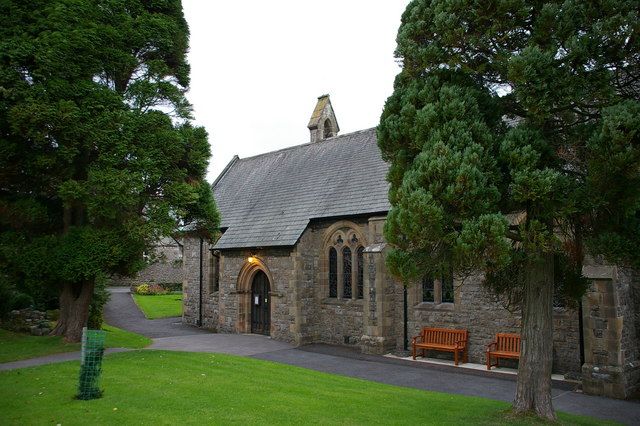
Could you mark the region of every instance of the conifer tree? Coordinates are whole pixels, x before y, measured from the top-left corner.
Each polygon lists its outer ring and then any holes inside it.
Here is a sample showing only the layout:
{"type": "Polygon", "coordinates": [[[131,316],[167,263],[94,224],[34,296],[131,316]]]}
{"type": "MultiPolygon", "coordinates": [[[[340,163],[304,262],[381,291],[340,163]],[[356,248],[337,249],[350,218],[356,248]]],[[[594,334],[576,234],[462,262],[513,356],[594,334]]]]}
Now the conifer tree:
{"type": "Polygon", "coordinates": [[[391,271],[407,283],[425,274],[439,275],[451,269],[462,282],[471,274],[482,272],[487,286],[522,306],[522,348],[513,410],[518,413],[531,411],[546,419],[555,419],[551,397],[552,339],[552,300],[555,289],[578,299],[584,293],[586,281],[581,274],[585,256],[603,256],[607,261],[634,267],[640,266],[638,247],[640,240],[640,32],[637,2],[532,1],[413,0],[404,12],[398,34],[396,55],[402,67],[383,112],[378,129],[379,146],[390,167],[389,175],[391,208],[384,232],[392,248],[386,260],[391,271]]]}
{"type": "Polygon", "coordinates": [[[216,230],[218,218],[211,191],[204,178],[210,152],[205,129],[190,125],[190,106],[185,97],[189,82],[189,66],[186,60],[188,29],[179,0],[149,1],[135,0],[45,0],[11,1],[0,1],[0,271],[2,278],[32,285],[58,286],[60,290],[60,318],[53,333],[65,336],[67,341],[78,341],[87,318],[96,278],[113,273],[133,274],[142,267],[142,252],[161,236],[170,235],[181,225],[194,222],[203,232],[216,230]]]}

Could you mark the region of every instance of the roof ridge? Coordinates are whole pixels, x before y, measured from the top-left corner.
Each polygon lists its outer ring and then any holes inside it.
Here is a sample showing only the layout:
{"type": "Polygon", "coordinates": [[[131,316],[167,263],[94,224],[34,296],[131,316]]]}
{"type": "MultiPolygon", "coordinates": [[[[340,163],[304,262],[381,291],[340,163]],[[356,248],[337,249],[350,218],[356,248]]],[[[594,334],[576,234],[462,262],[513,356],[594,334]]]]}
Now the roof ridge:
{"type": "Polygon", "coordinates": [[[358,134],[364,133],[377,128],[375,125],[374,127],[363,129],[349,133],[344,134],[325,139],[321,141],[315,142],[305,142],[305,143],[283,148],[243,158],[238,157],[238,161],[242,161],[252,159],[263,156],[267,155],[281,152],[298,148],[305,146],[310,146],[336,140],[345,137],[358,134]]]}
{"type": "Polygon", "coordinates": [[[216,187],[216,186],[219,182],[233,165],[235,162],[239,160],[239,156],[237,154],[233,156],[233,157],[214,181],[211,186],[212,189],[216,187]]]}

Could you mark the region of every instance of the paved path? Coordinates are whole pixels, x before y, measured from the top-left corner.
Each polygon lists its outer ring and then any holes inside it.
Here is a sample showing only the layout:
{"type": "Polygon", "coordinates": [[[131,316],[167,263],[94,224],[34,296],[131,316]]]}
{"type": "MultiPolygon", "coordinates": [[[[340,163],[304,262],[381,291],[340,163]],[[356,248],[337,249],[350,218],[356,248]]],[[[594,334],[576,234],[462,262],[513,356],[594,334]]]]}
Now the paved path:
{"type": "Polygon", "coordinates": [[[116,327],[142,334],[151,338],[181,336],[197,334],[211,334],[205,330],[182,324],[180,317],[176,317],[152,320],[146,319],[133,300],[128,287],[109,287],[111,295],[109,302],[105,306],[104,314],[105,322],[116,327]]]}
{"type": "MultiPolygon", "coordinates": [[[[509,402],[513,400],[516,387],[516,376],[471,370],[461,370],[455,367],[434,365],[378,356],[361,354],[348,348],[336,347],[328,345],[315,344],[298,348],[253,355],[258,358],[320,371],[394,385],[447,393],[482,397],[509,402]]],[[[555,409],[571,413],[591,416],[597,418],[616,421],[630,425],[640,425],[640,401],[625,401],[586,395],[574,391],[572,384],[555,384],[552,392],[555,409]]]]}
{"type": "MultiPolygon", "coordinates": [[[[0,363],[0,371],[12,370],[22,368],[38,366],[48,364],[70,361],[77,361],[79,364],[81,355],[79,350],[72,352],[68,352],[44,356],[35,358],[5,363],[0,363]]],[[[130,349],[120,348],[109,348],[105,350],[105,354],[130,351],[130,349]]]]}
{"type": "MultiPolygon", "coordinates": [[[[237,354],[310,369],[405,387],[463,395],[478,396],[510,402],[515,392],[515,376],[415,362],[372,355],[366,355],[350,348],[319,344],[309,345],[298,348],[273,340],[266,336],[210,333],[196,328],[177,323],[179,318],[164,320],[146,320],[131,299],[127,289],[113,289],[111,299],[105,310],[105,316],[108,323],[118,327],[143,334],[154,338],[150,349],[237,354]]],[[[616,421],[630,425],[640,425],[640,401],[624,401],[586,395],[573,391],[571,383],[554,383],[553,394],[555,408],[562,411],[616,421]]]]}

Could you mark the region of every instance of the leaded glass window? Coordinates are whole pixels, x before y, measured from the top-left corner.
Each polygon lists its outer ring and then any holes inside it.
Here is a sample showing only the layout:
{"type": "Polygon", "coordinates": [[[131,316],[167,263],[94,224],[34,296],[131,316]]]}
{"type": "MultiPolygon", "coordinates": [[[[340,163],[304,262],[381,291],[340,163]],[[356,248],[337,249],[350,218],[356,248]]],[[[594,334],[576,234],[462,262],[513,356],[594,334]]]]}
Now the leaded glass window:
{"type": "Polygon", "coordinates": [[[364,262],[363,255],[364,247],[360,246],[357,250],[357,299],[363,299],[364,293],[364,262]]]}
{"type": "Polygon", "coordinates": [[[342,251],[343,261],[343,298],[352,298],[352,280],[351,282],[352,274],[352,255],[350,247],[344,247],[342,251]]]}
{"type": "Polygon", "coordinates": [[[329,250],[329,297],[336,298],[337,296],[337,252],[335,248],[331,247],[329,250]]]}
{"type": "Polygon", "coordinates": [[[446,274],[441,278],[442,286],[442,303],[454,303],[454,291],[453,278],[453,274],[446,274]]]}
{"type": "Polygon", "coordinates": [[[433,277],[428,276],[424,276],[422,280],[422,302],[435,302],[434,296],[435,298],[434,285],[434,281],[433,277]]]}

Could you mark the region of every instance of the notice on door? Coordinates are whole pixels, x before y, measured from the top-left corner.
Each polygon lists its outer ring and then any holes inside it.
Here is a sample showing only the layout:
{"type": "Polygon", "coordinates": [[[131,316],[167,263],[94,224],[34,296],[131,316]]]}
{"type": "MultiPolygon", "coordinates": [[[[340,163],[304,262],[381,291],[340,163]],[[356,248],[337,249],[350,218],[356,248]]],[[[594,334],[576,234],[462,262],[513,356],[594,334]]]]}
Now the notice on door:
{"type": "Polygon", "coordinates": [[[259,295],[254,295],[254,305],[258,306],[260,303],[259,304],[260,299],[259,295]]]}

